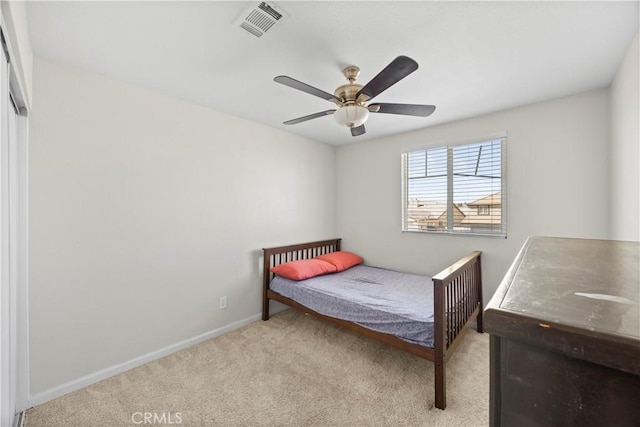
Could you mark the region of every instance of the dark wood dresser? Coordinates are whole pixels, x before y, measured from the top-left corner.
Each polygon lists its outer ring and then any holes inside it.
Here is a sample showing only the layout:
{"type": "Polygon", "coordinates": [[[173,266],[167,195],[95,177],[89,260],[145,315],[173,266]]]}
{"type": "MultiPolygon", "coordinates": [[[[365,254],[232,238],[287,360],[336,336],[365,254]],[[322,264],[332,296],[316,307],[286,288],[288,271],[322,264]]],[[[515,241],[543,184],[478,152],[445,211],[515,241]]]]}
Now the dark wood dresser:
{"type": "Polygon", "coordinates": [[[536,237],[527,240],[486,309],[484,317],[485,331],[491,333],[490,426],[640,426],[640,243],[634,242],[536,237]]]}

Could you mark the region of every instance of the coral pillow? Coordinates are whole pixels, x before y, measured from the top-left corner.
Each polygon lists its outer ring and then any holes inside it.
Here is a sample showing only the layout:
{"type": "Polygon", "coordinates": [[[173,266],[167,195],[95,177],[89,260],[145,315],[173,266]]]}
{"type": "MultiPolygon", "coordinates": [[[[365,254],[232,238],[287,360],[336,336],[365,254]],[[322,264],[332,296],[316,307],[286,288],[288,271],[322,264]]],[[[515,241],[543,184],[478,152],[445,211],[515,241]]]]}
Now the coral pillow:
{"type": "Polygon", "coordinates": [[[293,261],[281,264],[270,269],[270,271],[285,278],[298,281],[325,274],[335,272],[337,271],[337,267],[328,262],[317,259],[306,259],[304,260],[293,261]]]}
{"type": "Polygon", "coordinates": [[[338,272],[343,271],[356,265],[360,264],[364,262],[363,258],[356,254],[344,251],[338,251],[315,257],[315,259],[325,261],[335,266],[338,272]]]}

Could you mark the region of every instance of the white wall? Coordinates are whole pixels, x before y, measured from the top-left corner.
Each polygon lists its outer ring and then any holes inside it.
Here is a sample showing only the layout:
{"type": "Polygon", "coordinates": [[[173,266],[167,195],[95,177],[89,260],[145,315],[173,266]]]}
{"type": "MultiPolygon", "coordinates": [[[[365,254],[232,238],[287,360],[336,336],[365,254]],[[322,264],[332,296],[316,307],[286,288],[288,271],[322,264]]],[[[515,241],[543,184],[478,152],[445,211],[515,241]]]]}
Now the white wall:
{"type": "Polygon", "coordinates": [[[640,241],[640,116],[639,99],[640,95],[639,78],[639,38],[637,34],[625,56],[611,86],[611,192],[611,239],[640,241]]]}
{"type": "Polygon", "coordinates": [[[283,132],[35,57],[34,66],[34,93],[30,148],[30,303],[31,395],[36,394],[181,341],[261,313],[262,290],[258,259],[261,247],[335,237],[334,210],[334,148],[283,132]],[[220,296],[228,296],[228,309],[220,311],[218,307],[220,296]]]}
{"type": "Polygon", "coordinates": [[[527,236],[533,235],[596,238],[608,238],[609,210],[606,202],[608,189],[609,125],[608,93],[605,89],[450,123],[410,133],[340,147],[336,154],[337,195],[336,199],[338,235],[344,238],[344,247],[362,255],[369,264],[432,275],[472,250],[483,250],[483,263],[485,302],[489,300],[527,236]],[[400,152],[409,147],[442,143],[468,137],[481,136],[498,131],[507,131],[507,183],[508,239],[410,233],[401,233],[401,181],[400,152]]]}

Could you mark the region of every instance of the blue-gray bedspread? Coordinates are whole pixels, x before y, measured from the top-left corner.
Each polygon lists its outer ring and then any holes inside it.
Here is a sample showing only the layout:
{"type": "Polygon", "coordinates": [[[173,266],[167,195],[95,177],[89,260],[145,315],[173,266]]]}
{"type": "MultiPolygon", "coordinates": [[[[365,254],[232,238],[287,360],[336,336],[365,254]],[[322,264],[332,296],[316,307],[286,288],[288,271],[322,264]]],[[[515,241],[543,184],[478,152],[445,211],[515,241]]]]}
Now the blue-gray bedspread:
{"type": "Polygon", "coordinates": [[[342,272],[320,276],[301,281],[289,280],[276,275],[269,286],[272,290],[301,304],[321,314],[353,322],[372,330],[394,335],[406,341],[433,348],[433,321],[434,317],[433,290],[433,283],[430,277],[426,276],[403,273],[381,268],[359,265],[342,272]]]}

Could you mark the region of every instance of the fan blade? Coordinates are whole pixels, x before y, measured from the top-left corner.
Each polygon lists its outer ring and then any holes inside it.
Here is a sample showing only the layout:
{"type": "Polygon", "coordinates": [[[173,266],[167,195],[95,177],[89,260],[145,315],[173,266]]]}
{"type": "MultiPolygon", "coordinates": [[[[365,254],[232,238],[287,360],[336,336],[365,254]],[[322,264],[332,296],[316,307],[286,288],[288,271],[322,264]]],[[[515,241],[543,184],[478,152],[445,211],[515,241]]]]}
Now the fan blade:
{"type": "Polygon", "coordinates": [[[316,88],[287,76],[278,76],[274,78],[274,81],[284,85],[310,94],[332,102],[338,103],[340,105],[342,104],[342,100],[329,93],[316,88]]]}
{"type": "Polygon", "coordinates": [[[357,127],[352,127],[351,129],[351,133],[354,137],[362,135],[366,133],[365,127],[363,123],[362,125],[361,125],[357,127]]]}
{"type": "Polygon", "coordinates": [[[313,119],[321,117],[327,115],[333,114],[336,110],[327,110],[325,111],[316,113],[298,118],[283,122],[283,124],[287,125],[291,125],[307,121],[313,119]]]}
{"type": "Polygon", "coordinates": [[[356,94],[356,100],[361,95],[366,95],[370,100],[413,72],[418,68],[417,62],[410,58],[405,56],[398,56],[356,94]]]}
{"type": "Polygon", "coordinates": [[[369,111],[373,113],[382,113],[415,116],[426,117],[430,115],[435,111],[436,107],[432,105],[406,104],[389,103],[375,103],[368,106],[369,111]]]}

